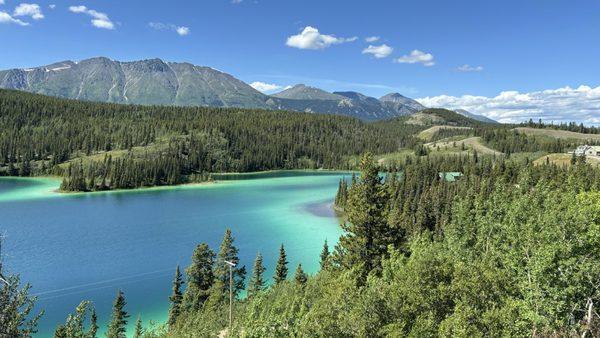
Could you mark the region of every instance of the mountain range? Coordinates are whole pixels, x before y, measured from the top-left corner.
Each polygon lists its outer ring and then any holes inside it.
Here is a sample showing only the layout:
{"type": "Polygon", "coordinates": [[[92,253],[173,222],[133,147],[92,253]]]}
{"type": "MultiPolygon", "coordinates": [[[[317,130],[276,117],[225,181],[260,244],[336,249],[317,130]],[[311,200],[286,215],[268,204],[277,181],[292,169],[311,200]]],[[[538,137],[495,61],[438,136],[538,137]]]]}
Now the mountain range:
{"type": "MultiPolygon", "coordinates": [[[[64,61],[45,66],[21,69],[0,70],[0,88],[12,89],[65,98],[103,102],[125,103],[148,105],[203,106],[272,109],[329,114],[347,115],[365,120],[380,120],[411,114],[426,108],[416,101],[397,93],[391,93],[378,99],[355,92],[330,92],[300,84],[273,95],[263,94],[244,82],[228,74],[209,67],[198,66],[188,63],[166,62],[160,59],[152,59],[128,62],[115,61],[104,57],[97,57],[76,62],[72,61],[64,61]]],[[[485,117],[464,112],[457,113],[482,121],[485,117]]]]}

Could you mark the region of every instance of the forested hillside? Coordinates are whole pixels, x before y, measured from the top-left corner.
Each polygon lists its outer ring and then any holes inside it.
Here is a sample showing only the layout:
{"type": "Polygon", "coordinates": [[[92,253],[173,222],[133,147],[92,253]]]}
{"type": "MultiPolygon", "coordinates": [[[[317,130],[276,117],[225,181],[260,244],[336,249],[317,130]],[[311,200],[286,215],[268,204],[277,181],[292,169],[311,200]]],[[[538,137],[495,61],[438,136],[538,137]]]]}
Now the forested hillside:
{"type": "MultiPolygon", "coordinates": [[[[367,151],[379,155],[389,165],[388,157],[405,162],[408,157],[431,155],[502,154],[508,157],[514,154],[521,154],[533,161],[547,154],[567,152],[582,144],[583,139],[557,138],[544,135],[527,135],[509,125],[486,124],[443,109],[425,109],[414,115],[370,123],[343,116],[233,108],[202,108],[124,105],[67,100],[8,90],[0,90],[0,175],[23,176],[56,175],[65,177],[62,187],[64,191],[89,191],[177,184],[209,180],[213,172],[245,172],[278,169],[356,169],[358,155],[367,151]],[[425,138],[419,133],[427,129],[425,138]],[[459,127],[451,129],[442,126],[459,127]]],[[[538,131],[557,127],[534,124],[538,131]]],[[[594,128],[583,128],[583,132],[595,132],[594,128]]]]}
{"type": "Polygon", "coordinates": [[[228,108],[195,108],[123,105],[85,102],[60,99],[14,91],[0,90],[0,173],[23,176],[52,174],[66,175],[63,190],[97,190],[183,183],[191,181],[206,180],[211,172],[242,172],[275,169],[310,168],[348,168],[347,158],[367,151],[382,153],[413,145],[417,142],[412,134],[420,128],[389,130],[348,117],[302,113],[228,108]]]}

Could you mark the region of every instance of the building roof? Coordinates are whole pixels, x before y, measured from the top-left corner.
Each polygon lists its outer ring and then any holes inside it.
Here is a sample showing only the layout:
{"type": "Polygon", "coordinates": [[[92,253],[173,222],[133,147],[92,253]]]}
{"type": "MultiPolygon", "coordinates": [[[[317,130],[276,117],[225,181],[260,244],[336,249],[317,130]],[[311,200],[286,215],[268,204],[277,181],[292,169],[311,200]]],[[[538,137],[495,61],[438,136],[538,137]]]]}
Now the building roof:
{"type": "Polygon", "coordinates": [[[454,182],[463,175],[461,172],[440,172],[439,175],[439,177],[447,182],[454,182]]]}

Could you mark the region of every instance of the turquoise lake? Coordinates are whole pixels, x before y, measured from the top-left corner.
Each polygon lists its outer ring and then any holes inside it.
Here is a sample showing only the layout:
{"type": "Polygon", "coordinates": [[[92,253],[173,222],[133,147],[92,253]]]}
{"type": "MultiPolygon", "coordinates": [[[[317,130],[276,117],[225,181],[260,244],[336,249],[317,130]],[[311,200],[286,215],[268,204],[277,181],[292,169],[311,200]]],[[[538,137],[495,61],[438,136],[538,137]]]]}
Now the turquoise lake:
{"type": "Polygon", "coordinates": [[[54,179],[30,179],[0,178],[0,232],[6,236],[3,248],[5,272],[20,274],[21,280],[32,284],[32,293],[38,296],[36,310],[46,310],[39,324],[39,337],[51,337],[55,328],[83,300],[92,300],[104,327],[109,318],[112,302],[118,289],[124,290],[131,325],[140,314],[145,325],[150,321],[165,321],[172,279],[177,263],[183,268],[188,265],[194,246],[206,241],[216,252],[227,226],[232,229],[242,264],[250,271],[258,250],[265,256],[266,275],[271,278],[280,245],[285,245],[292,273],[299,262],[309,274],[318,271],[320,252],[325,239],[334,247],[342,232],[331,206],[340,179],[348,173],[276,172],[271,174],[230,176],[225,178],[236,180],[221,181],[211,184],[85,194],[60,194],[55,192],[60,182],[54,179]]]}

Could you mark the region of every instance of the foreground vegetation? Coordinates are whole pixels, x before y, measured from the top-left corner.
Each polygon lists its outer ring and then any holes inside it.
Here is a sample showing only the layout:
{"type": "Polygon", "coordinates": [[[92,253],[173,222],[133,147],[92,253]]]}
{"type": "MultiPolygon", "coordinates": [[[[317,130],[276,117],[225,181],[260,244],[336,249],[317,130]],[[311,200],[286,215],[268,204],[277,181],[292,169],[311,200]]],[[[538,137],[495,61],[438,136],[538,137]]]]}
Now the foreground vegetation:
{"type": "MultiPolygon", "coordinates": [[[[205,244],[199,244],[192,256],[192,264],[183,272],[176,268],[168,324],[151,328],[139,322],[137,335],[148,337],[205,337],[223,335],[234,337],[400,337],[456,336],[461,337],[550,337],[599,336],[600,329],[597,305],[600,300],[600,171],[580,158],[569,166],[530,163],[489,157],[467,155],[446,157],[422,157],[391,169],[383,179],[372,156],[361,159],[361,175],[341,184],[335,203],[346,212],[345,234],[333,251],[325,244],[321,258],[321,271],[314,276],[307,276],[299,265],[292,278],[283,245],[273,281],[270,286],[259,253],[248,280],[245,266],[233,269],[234,301],[233,325],[228,324],[228,268],[224,261],[238,261],[233,235],[228,230],[217,254],[205,244]],[[454,171],[464,174],[456,182],[447,182],[438,174],[454,171]]],[[[31,318],[31,302],[26,289],[17,289],[18,279],[10,277],[12,287],[2,287],[1,298],[7,305],[0,318],[12,318],[12,332],[27,336],[32,330],[25,318],[31,318]]],[[[90,303],[84,302],[57,332],[56,337],[93,337],[97,326],[87,318],[93,314],[90,303]]],[[[108,332],[108,337],[123,337],[128,316],[124,295],[119,291],[108,332]]]]}

